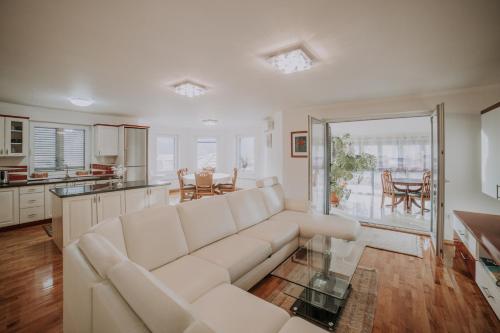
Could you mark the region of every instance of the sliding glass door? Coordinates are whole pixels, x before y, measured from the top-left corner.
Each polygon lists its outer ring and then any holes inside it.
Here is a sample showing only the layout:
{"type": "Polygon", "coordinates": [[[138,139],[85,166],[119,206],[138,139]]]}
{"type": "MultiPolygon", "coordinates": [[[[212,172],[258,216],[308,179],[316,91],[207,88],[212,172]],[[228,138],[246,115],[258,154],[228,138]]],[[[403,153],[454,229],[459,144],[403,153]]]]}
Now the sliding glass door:
{"type": "Polygon", "coordinates": [[[311,207],[314,212],[322,214],[329,214],[329,198],[330,194],[329,171],[329,140],[330,142],[329,128],[326,122],[309,116],[308,146],[309,156],[309,199],[311,203],[311,207]]]}
{"type": "Polygon", "coordinates": [[[431,228],[432,242],[436,252],[436,255],[442,256],[442,252],[444,235],[444,206],[445,184],[445,152],[444,117],[444,104],[442,103],[437,105],[436,109],[431,117],[432,139],[432,178],[431,201],[431,228]]]}

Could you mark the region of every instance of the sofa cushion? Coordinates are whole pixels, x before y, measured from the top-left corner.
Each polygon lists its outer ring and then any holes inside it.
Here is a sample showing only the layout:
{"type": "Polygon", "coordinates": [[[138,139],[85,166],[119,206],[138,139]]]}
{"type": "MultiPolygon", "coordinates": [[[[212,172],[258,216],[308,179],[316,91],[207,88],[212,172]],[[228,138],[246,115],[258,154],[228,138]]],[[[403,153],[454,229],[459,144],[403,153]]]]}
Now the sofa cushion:
{"type": "Polygon", "coordinates": [[[268,218],[270,215],[265,203],[262,195],[258,189],[248,189],[227,194],[227,198],[232,214],[237,226],[238,230],[242,230],[252,226],[268,218]]]}
{"type": "Polygon", "coordinates": [[[90,229],[89,232],[93,232],[99,234],[107,239],[111,243],[113,244],[115,248],[119,250],[122,254],[127,255],[124,237],[123,232],[122,223],[119,217],[112,217],[114,218],[109,218],[99,223],[90,229]]]}
{"type": "Polygon", "coordinates": [[[311,214],[286,210],[270,218],[274,220],[286,221],[298,224],[300,229],[300,236],[306,238],[310,238],[317,234],[321,234],[337,238],[348,240],[355,240],[360,232],[361,228],[360,224],[357,220],[337,215],[321,215],[311,214]]]}
{"type": "Polygon", "coordinates": [[[92,318],[91,322],[92,326],[92,332],[108,332],[106,333],[121,332],[148,333],[150,332],[143,322],[134,312],[114,287],[107,281],[92,286],[92,318]]]}
{"type": "Polygon", "coordinates": [[[148,208],[141,211],[121,216],[127,251],[129,258],[133,261],[149,270],[156,268],[187,254],[187,245],[177,212],[175,206],[159,206],[148,208]]]}
{"type": "Polygon", "coordinates": [[[99,234],[95,233],[86,233],[79,238],[78,247],[97,272],[102,278],[106,279],[109,269],[118,263],[128,259],[119,251],[105,238],[99,234]]]}
{"type": "Polygon", "coordinates": [[[197,317],[209,325],[212,329],[218,333],[276,333],[289,320],[290,316],[282,309],[232,285],[228,284],[223,284],[212,290],[197,300],[193,305],[193,309],[197,317]]]}
{"type": "Polygon", "coordinates": [[[192,252],[204,246],[235,233],[237,229],[225,196],[215,197],[187,202],[179,204],[177,207],[181,221],[187,241],[189,252],[192,252]]]}
{"type": "Polygon", "coordinates": [[[163,284],[150,272],[130,261],[123,261],[110,269],[108,275],[111,282],[133,310],[143,321],[149,329],[153,332],[178,333],[189,327],[194,320],[191,310],[190,305],[163,284]]]}
{"type": "Polygon", "coordinates": [[[246,273],[265,260],[272,253],[270,243],[260,240],[239,235],[232,235],[197,251],[191,254],[216,264],[228,270],[232,282],[234,282],[246,273]]]}
{"type": "Polygon", "coordinates": [[[263,196],[266,205],[270,214],[270,215],[274,215],[284,210],[285,208],[285,197],[283,189],[280,184],[276,184],[268,187],[259,188],[259,190],[263,196]]]}
{"type": "Polygon", "coordinates": [[[277,252],[280,249],[286,244],[299,236],[299,228],[298,224],[291,222],[279,220],[268,220],[240,232],[239,234],[245,236],[259,239],[270,243],[273,253],[277,252]]]}
{"type": "Polygon", "coordinates": [[[199,297],[211,289],[222,283],[230,283],[230,278],[227,270],[215,264],[191,255],[186,255],[151,272],[167,286],[190,303],[194,301],[199,297]]]}
{"type": "Polygon", "coordinates": [[[280,329],[278,333],[306,333],[304,332],[311,333],[324,333],[329,332],[317,326],[312,324],[301,318],[297,317],[293,317],[287,321],[285,325],[280,329]]]}

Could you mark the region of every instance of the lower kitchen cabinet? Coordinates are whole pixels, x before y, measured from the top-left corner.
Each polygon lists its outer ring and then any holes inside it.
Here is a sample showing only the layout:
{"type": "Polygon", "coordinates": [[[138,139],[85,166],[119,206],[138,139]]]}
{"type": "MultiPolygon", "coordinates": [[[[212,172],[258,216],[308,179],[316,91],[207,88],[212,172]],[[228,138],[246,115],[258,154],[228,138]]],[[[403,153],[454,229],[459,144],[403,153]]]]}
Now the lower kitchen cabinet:
{"type": "Polygon", "coordinates": [[[93,226],[108,218],[117,217],[126,213],[136,212],[148,207],[168,204],[168,197],[169,193],[168,186],[156,186],[152,187],[108,192],[97,194],[93,194],[62,198],[52,195],[52,215],[53,239],[57,246],[61,249],[86,232],[93,226]]]}
{"type": "Polygon", "coordinates": [[[129,190],[125,191],[125,213],[131,213],[136,212],[148,207],[148,188],[141,188],[137,189],[129,190]]]}
{"type": "Polygon", "coordinates": [[[19,224],[19,192],[18,188],[8,188],[6,189],[0,189],[0,227],[14,225],[19,224]]]}
{"type": "Polygon", "coordinates": [[[123,191],[104,193],[96,195],[96,199],[97,223],[98,223],[108,218],[116,217],[121,215],[125,213],[124,205],[125,207],[124,196],[123,191]]]}
{"type": "MultiPolygon", "coordinates": [[[[92,226],[96,224],[96,198],[94,194],[90,196],[81,196],[62,199],[62,217],[63,221],[67,221],[70,223],[65,224],[63,230],[63,239],[65,244],[69,243],[72,240],[76,239],[89,230],[92,226]]],[[[53,203],[54,205],[56,200],[55,199],[53,203]]]]}
{"type": "Polygon", "coordinates": [[[164,205],[168,204],[169,200],[169,191],[167,187],[161,186],[157,186],[159,187],[152,187],[147,190],[149,190],[148,199],[148,206],[151,207],[159,205],[164,205]]]}

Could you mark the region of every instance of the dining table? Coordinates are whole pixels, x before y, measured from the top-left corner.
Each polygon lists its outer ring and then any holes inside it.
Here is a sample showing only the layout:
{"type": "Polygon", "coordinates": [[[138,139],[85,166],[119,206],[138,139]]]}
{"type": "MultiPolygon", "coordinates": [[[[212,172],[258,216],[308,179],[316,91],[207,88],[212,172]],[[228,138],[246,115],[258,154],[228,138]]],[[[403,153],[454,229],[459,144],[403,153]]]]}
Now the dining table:
{"type": "MultiPolygon", "coordinates": [[[[225,173],[213,173],[213,183],[214,185],[219,184],[231,183],[232,179],[231,180],[232,175],[225,173]]],[[[195,173],[191,173],[183,176],[183,180],[184,184],[189,185],[196,185],[195,173]]]]}
{"type": "Polygon", "coordinates": [[[407,212],[411,212],[411,207],[412,203],[419,207],[421,206],[416,202],[414,198],[410,197],[410,192],[413,191],[421,190],[423,186],[423,179],[413,178],[393,178],[392,181],[393,185],[397,187],[397,189],[406,193],[405,200],[404,199],[405,204],[405,208],[407,212]]]}

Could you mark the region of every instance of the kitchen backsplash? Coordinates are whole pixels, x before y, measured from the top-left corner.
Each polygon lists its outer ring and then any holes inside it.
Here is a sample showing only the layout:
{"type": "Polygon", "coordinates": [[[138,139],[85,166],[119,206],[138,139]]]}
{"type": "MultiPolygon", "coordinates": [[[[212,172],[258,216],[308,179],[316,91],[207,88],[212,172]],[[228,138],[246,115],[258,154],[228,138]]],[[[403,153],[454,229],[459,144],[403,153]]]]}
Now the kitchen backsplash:
{"type": "Polygon", "coordinates": [[[26,166],[20,166],[14,165],[16,166],[0,166],[0,170],[5,170],[9,172],[9,181],[18,181],[27,180],[28,176],[28,167],[26,166]]]}

